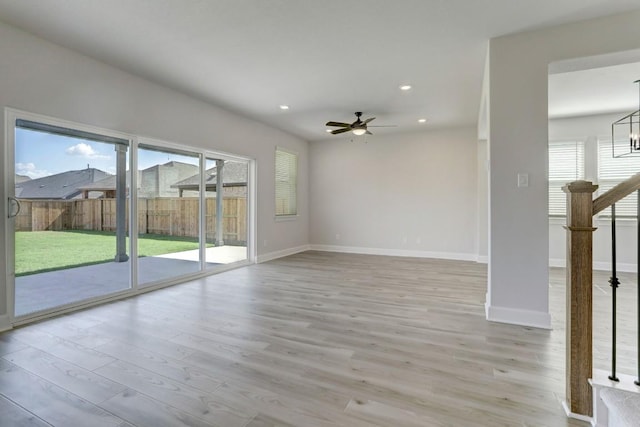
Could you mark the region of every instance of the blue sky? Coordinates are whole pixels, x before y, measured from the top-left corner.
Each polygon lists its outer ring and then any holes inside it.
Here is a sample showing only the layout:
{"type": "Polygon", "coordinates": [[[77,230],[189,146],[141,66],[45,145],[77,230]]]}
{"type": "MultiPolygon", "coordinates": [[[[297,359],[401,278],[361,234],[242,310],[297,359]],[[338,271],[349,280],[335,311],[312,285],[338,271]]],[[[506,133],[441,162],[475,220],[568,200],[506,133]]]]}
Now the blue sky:
{"type": "MultiPolygon", "coordinates": [[[[33,179],[51,175],[66,171],[84,169],[88,167],[99,169],[108,173],[114,174],[116,170],[116,156],[114,145],[83,139],[57,135],[17,127],[15,137],[16,144],[15,151],[15,173],[28,176],[33,179]]],[[[157,164],[161,164],[171,161],[179,161],[187,163],[197,164],[197,158],[193,158],[176,154],[140,149],[139,154],[139,169],[141,170],[157,164]]]]}

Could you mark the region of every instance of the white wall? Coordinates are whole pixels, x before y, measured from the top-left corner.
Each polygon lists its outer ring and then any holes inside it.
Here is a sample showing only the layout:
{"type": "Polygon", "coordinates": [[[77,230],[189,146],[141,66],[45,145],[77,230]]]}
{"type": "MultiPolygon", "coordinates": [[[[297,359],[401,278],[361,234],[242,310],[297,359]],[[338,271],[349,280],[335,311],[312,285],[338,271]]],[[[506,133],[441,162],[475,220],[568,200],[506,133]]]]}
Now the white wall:
{"type": "MultiPolygon", "coordinates": [[[[549,141],[567,140],[584,141],[586,145],[586,160],[587,166],[585,179],[593,182],[597,182],[597,141],[599,137],[610,138],[611,124],[630,112],[622,112],[617,114],[607,114],[549,120],[549,141]]],[[[636,271],[637,235],[636,219],[618,219],[616,227],[617,239],[617,266],[619,271],[636,271]]],[[[598,227],[594,234],[593,253],[594,269],[603,270],[609,270],[611,266],[611,231],[610,220],[594,218],[594,227],[598,227]]],[[[565,266],[566,260],[566,232],[564,228],[567,221],[563,218],[550,218],[549,225],[549,254],[551,266],[565,266]]]]}
{"type": "Polygon", "coordinates": [[[549,242],[547,207],[547,183],[548,99],[548,65],[556,61],[636,49],[640,33],[640,10],[629,13],[492,39],[490,43],[490,109],[489,141],[491,163],[490,178],[490,244],[489,264],[490,278],[487,305],[487,318],[491,320],[545,327],[549,327],[548,282],[549,242]],[[529,173],[529,188],[519,188],[516,184],[517,173],[529,173]]]}
{"type": "Polygon", "coordinates": [[[323,249],[397,255],[423,256],[458,259],[476,259],[477,183],[477,131],[473,127],[406,134],[368,136],[368,143],[361,142],[363,138],[346,139],[336,138],[310,143],[310,203],[311,219],[310,238],[313,246],[323,249]]]}
{"type": "Polygon", "coordinates": [[[477,256],[478,262],[488,263],[488,220],[489,216],[488,207],[489,196],[488,191],[488,166],[489,162],[488,155],[488,147],[487,140],[479,140],[477,148],[477,199],[478,203],[477,212],[477,256]]]}
{"type": "MultiPolygon", "coordinates": [[[[308,244],[308,142],[251,120],[246,119],[177,92],[147,81],[0,23],[0,108],[9,107],[76,122],[187,145],[238,154],[257,159],[257,210],[258,256],[267,257],[271,253],[287,250],[308,244]],[[274,222],[274,157],[276,144],[299,152],[299,216],[296,221],[274,222]]],[[[0,331],[7,321],[7,295],[4,275],[7,238],[5,227],[0,227],[0,272],[0,331]]],[[[0,123],[2,167],[0,174],[4,177],[4,119],[0,123]]],[[[7,212],[6,197],[1,197],[0,204],[1,212],[7,212]]]]}

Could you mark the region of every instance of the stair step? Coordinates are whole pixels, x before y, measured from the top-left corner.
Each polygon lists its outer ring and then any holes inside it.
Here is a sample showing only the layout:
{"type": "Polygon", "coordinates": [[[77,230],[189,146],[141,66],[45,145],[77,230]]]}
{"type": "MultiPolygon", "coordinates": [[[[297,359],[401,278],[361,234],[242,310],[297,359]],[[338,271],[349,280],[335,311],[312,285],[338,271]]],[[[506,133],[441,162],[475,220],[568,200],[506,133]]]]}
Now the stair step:
{"type": "Polygon", "coordinates": [[[603,388],[600,392],[600,397],[609,409],[609,427],[635,427],[640,426],[640,394],[620,390],[611,388],[603,388]]]}

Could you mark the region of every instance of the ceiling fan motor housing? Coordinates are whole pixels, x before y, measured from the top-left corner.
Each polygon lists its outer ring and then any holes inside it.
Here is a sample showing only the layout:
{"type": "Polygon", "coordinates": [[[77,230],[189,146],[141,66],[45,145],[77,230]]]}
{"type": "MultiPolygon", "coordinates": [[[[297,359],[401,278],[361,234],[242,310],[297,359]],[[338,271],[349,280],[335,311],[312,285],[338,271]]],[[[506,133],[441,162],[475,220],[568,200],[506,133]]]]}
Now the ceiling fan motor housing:
{"type": "Polygon", "coordinates": [[[362,112],[355,112],[357,119],[351,124],[339,122],[330,121],[326,123],[326,126],[333,126],[341,128],[331,131],[332,134],[338,134],[350,131],[357,135],[370,134],[372,133],[366,128],[368,123],[375,119],[375,117],[372,117],[363,121],[361,120],[362,112]]]}

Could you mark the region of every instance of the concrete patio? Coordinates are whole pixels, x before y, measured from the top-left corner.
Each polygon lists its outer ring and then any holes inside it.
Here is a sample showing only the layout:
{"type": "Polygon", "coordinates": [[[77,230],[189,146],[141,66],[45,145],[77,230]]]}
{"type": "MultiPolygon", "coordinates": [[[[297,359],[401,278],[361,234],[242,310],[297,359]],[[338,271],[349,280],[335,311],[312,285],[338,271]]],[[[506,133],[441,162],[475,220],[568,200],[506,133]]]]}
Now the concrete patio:
{"type": "MultiPolygon", "coordinates": [[[[126,262],[112,262],[16,277],[15,284],[15,317],[22,316],[60,306],[122,291],[130,288],[130,260],[126,262]]],[[[186,251],[151,257],[142,257],[138,259],[138,287],[144,287],[161,281],[199,272],[200,267],[198,250],[186,251]]],[[[229,264],[247,259],[247,248],[238,246],[224,246],[206,248],[206,269],[213,269],[219,265],[229,264]]]]}

